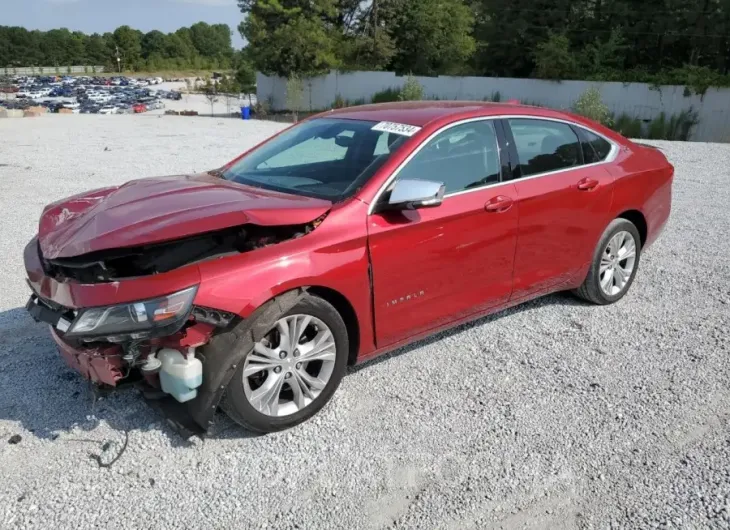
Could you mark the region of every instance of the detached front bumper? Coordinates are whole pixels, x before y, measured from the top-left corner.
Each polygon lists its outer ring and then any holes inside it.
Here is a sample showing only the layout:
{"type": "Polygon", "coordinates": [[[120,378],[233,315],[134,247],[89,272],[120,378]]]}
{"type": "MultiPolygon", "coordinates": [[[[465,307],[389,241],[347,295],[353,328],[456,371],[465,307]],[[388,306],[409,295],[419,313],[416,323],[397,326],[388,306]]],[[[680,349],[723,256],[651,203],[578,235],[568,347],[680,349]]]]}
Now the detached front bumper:
{"type": "MultiPolygon", "coordinates": [[[[69,343],[50,325],[51,334],[59,349],[61,355],[68,366],[79,373],[85,378],[97,384],[116,386],[124,377],[127,370],[122,358],[122,348],[118,345],[106,345],[82,346],[69,343]]],[[[193,418],[188,409],[188,404],[181,404],[171,397],[161,397],[159,389],[148,385],[142,385],[141,392],[147,403],[167,420],[168,425],[174,429],[185,439],[195,435],[203,434],[207,430],[201,426],[209,426],[214,410],[210,410],[205,414],[193,418]]]]}
{"type": "Polygon", "coordinates": [[[56,343],[63,358],[70,367],[94,383],[115,386],[124,376],[124,364],[122,358],[123,353],[120,345],[108,344],[81,346],[75,346],[65,341],[51,325],[50,329],[52,337],[56,343]]]}
{"type": "Polygon", "coordinates": [[[102,341],[84,341],[69,337],[65,334],[75,317],[76,311],[55,304],[34,294],[30,298],[26,306],[29,313],[36,321],[48,324],[53,339],[56,343],[63,358],[70,367],[95,383],[116,386],[120,380],[126,378],[134,367],[139,367],[150,352],[166,347],[182,351],[202,346],[210,340],[215,328],[211,324],[189,322],[188,327],[171,335],[143,340],[136,343],[141,349],[131,363],[129,358],[125,358],[125,343],[118,343],[102,341]]]}
{"type": "Polygon", "coordinates": [[[68,328],[74,316],[73,310],[56,305],[49,301],[41,299],[34,294],[30,298],[25,308],[35,320],[48,324],[53,339],[66,363],[73,369],[95,383],[116,386],[117,382],[124,377],[123,349],[120,345],[109,343],[92,343],[86,344],[66,339],[63,332],[68,328]]]}
{"type": "MultiPolygon", "coordinates": [[[[227,365],[218,360],[212,364],[206,360],[206,351],[202,350],[199,356],[203,364],[203,383],[196,398],[183,404],[170,397],[160,396],[159,375],[155,372],[144,373],[143,366],[149,354],[164,348],[170,348],[183,352],[206,347],[217,332],[223,331],[236,322],[234,314],[201,305],[194,305],[181,329],[169,335],[163,335],[136,341],[112,341],[106,336],[77,339],[66,334],[84,310],[143,301],[165,296],[201,284],[198,266],[189,266],[160,275],[132,278],[117,282],[85,284],[48,276],[44,270],[37,239],[35,238],[26,246],[24,255],[28,281],[32,294],[26,308],[34,319],[49,325],[51,334],[66,364],[85,378],[97,384],[115,387],[128,381],[139,383],[145,397],[156,400],[169,420],[189,433],[201,428],[206,429],[210,426],[224,387],[227,380],[218,377],[218,370],[228,376],[227,365]],[[132,342],[135,349],[129,349],[132,342]]],[[[224,362],[233,346],[230,335],[218,355],[224,362]]]]}

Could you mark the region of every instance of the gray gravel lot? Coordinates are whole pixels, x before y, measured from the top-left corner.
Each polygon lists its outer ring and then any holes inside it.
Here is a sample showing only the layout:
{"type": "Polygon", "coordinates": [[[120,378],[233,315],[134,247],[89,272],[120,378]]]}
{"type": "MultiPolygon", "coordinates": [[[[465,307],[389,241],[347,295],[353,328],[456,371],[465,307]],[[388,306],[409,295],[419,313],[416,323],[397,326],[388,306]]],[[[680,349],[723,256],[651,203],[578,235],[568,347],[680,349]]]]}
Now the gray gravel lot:
{"type": "Polygon", "coordinates": [[[288,432],[252,438],[221,416],[212,436],[184,443],[133,391],[118,392],[93,403],[89,387],[62,363],[43,325],[34,324],[22,308],[28,295],[22,264],[22,248],[34,232],[43,205],[67,195],[144,176],[189,172],[217,166],[282,127],[277,124],[218,119],[141,116],[53,116],[0,122],[0,337],[0,528],[417,528],[730,528],[730,366],[727,361],[730,308],[730,145],[660,143],[676,167],[674,211],[662,238],[643,256],[639,275],[628,297],[612,307],[592,307],[560,294],[533,302],[417,344],[350,372],[332,401],[317,418],[288,432]],[[120,451],[126,432],[129,447],[111,468],[100,468],[120,451]],[[23,438],[17,445],[7,442],[16,433],[23,438]]]}

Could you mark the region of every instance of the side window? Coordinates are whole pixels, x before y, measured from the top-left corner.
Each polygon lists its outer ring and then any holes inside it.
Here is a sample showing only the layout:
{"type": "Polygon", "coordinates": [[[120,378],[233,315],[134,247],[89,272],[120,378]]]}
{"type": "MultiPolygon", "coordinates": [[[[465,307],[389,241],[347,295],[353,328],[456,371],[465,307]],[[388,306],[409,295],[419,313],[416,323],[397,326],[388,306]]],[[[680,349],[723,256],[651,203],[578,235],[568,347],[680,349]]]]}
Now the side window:
{"type": "Polygon", "coordinates": [[[500,181],[499,148],[493,120],[486,120],[454,126],[442,132],[430,140],[399,172],[397,179],[419,179],[445,183],[447,193],[452,193],[482,186],[500,181]]]}
{"type": "Polygon", "coordinates": [[[582,161],[579,139],[568,124],[544,120],[530,119],[508,119],[513,134],[523,177],[549,172],[581,165],[582,161]]]}
{"type": "Polygon", "coordinates": [[[584,156],[584,160],[586,164],[596,163],[605,160],[608,156],[612,147],[608,141],[601,137],[585,129],[580,128],[580,131],[583,137],[582,146],[584,156]]]}

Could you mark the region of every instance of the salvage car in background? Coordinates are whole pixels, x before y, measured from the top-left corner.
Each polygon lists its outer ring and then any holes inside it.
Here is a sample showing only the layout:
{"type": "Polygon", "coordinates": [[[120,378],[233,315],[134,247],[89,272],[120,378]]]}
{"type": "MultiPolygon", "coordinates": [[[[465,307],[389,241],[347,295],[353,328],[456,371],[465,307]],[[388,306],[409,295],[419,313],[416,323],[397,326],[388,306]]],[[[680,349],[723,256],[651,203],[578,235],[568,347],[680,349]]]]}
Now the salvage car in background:
{"type": "Polygon", "coordinates": [[[4,76],[4,83],[14,83],[3,89],[7,92],[17,94],[15,99],[0,98],[0,107],[12,109],[24,109],[30,106],[45,106],[49,112],[57,112],[72,100],[80,105],[80,113],[98,113],[102,106],[118,106],[118,114],[126,114],[133,113],[132,106],[139,103],[145,104],[148,110],[165,109],[162,98],[176,100],[182,99],[180,92],[151,89],[146,86],[161,84],[161,78],[151,78],[141,81],[133,78],[119,77],[110,79],[106,78],[83,76],[66,76],[59,80],[56,76],[4,76]],[[63,100],[50,100],[46,98],[58,98],[63,100]]]}
{"type": "Polygon", "coordinates": [[[26,246],[24,260],[32,295],[26,307],[36,319],[47,322],[65,360],[93,382],[113,386],[138,378],[174,397],[200,426],[207,429],[219,404],[237,423],[260,432],[288,428],[314,415],[332,397],[349,364],[360,362],[436,332],[554,291],[570,290],[593,304],[612,304],[625,296],[636,276],[641,255],[657,238],[670,214],[673,167],[658,149],[636,144],[589,120],[557,111],[516,105],[467,102],[413,102],[359,107],[328,112],[295,125],[218,170],[202,174],[143,179],[78,195],[45,207],[36,237],[26,246]]]}
{"type": "Polygon", "coordinates": [[[108,115],[112,114],[116,114],[119,112],[119,108],[117,106],[113,105],[105,105],[100,108],[98,112],[100,114],[104,114],[108,115]]]}
{"type": "Polygon", "coordinates": [[[164,109],[165,105],[162,101],[158,99],[155,99],[145,104],[147,106],[148,110],[157,110],[164,109]]]}

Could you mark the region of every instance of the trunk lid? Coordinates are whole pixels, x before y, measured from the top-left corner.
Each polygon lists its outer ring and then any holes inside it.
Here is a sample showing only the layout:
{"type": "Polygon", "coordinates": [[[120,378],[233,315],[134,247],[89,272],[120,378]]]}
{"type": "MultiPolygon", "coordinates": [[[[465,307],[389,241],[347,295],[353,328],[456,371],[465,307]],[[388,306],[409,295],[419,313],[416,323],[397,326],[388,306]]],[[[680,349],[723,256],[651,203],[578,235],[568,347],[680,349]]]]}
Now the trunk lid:
{"type": "Polygon", "coordinates": [[[329,201],[276,192],[234,183],[208,174],[151,178],[132,181],[119,187],[105,188],[74,196],[52,204],[44,209],[39,226],[39,242],[44,258],[51,259],[76,256],[95,251],[157,243],[245,224],[269,226],[306,224],[326,213],[332,205],[329,201]]]}

